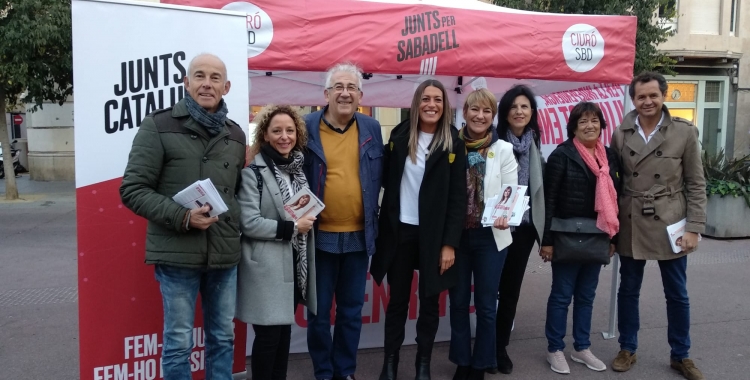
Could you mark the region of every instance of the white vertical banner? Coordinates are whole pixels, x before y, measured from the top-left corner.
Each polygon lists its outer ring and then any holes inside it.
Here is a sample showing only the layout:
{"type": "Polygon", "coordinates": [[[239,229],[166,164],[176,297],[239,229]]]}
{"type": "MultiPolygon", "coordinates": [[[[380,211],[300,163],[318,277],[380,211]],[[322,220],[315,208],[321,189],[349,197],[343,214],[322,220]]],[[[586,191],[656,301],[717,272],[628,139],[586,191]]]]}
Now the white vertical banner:
{"type": "MultiPolygon", "coordinates": [[[[191,59],[201,53],[213,53],[225,62],[231,87],[225,98],[230,117],[247,132],[249,118],[246,13],[138,2],[95,0],[72,0],[73,61],[75,97],[74,107],[75,161],[77,200],[80,349],[80,379],[85,380],[164,378],[160,364],[163,342],[162,300],[152,267],[143,264],[146,221],[136,216],[121,203],[119,188],[133,140],[144,117],[155,110],[170,107],[185,96],[184,81],[191,59]]],[[[194,379],[204,379],[206,364],[201,312],[197,310],[193,335],[194,346],[190,354],[190,367],[194,379]]],[[[235,350],[233,372],[238,375],[245,371],[245,351],[235,350]]],[[[245,324],[236,324],[236,346],[244,348],[246,332],[245,324]]]]}
{"type": "Polygon", "coordinates": [[[77,187],[90,185],[122,176],[132,141],[143,118],[155,110],[172,106],[184,96],[183,80],[191,59],[201,53],[213,53],[225,62],[231,89],[224,98],[229,110],[229,118],[236,122],[247,132],[249,118],[246,13],[239,12],[139,2],[95,0],[91,1],[74,0],[73,5],[74,16],[73,31],[73,49],[75,81],[75,102],[76,176],[77,187]]]}

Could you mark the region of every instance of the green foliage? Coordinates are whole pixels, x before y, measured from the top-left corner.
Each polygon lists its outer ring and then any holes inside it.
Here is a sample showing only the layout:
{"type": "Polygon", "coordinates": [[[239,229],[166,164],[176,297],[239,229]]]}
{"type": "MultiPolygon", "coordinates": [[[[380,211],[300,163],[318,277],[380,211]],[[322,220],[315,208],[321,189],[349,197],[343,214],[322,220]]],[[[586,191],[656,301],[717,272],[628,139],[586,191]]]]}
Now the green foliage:
{"type": "Polygon", "coordinates": [[[735,159],[726,156],[723,150],[714,155],[704,151],[702,158],[705,180],[706,178],[706,191],[708,195],[718,195],[722,197],[729,195],[735,197],[743,196],[748,207],[750,207],[750,155],[735,159]]]}
{"type": "Polygon", "coordinates": [[[657,46],[667,40],[675,32],[666,29],[662,22],[655,16],[655,12],[662,6],[664,18],[671,18],[675,17],[674,1],[666,0],[493,0],[496,5],[517,9],[542,12],[573,14],[624,15],[637,17],[636,49],[634,67],[634,74],[636,75],[644,71],[660,71],[666,74],[674,74],[672,68],[675,61],[657,50],[657,46]]]}
{"type": "Polygon", "coordinates": [[[62,103],[72,92],[72,49],[71,0],[0,0],[0,91],[7,105],[13,106],[21,102],[31,105],[34,110],[46,100],[62,103]]]}

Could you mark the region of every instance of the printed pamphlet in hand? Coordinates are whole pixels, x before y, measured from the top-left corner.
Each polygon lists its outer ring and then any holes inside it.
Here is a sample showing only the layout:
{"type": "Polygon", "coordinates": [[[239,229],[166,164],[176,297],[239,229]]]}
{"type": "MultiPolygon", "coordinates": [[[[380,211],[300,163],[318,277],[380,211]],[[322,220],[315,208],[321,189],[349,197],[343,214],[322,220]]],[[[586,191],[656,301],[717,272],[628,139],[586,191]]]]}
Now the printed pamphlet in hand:
{"type": "MultiPolygon", "coordinates": [[[[677,254],[681,253],[683,250],[681,246],[682,240],[685,230],[687,220],[684,218],[678,222],[671,225],[667,226],[667,231],[670,243],[674,253],[677,254]]],[[[699,242],[702,239],[699,233],[698,238],[699,242]]]]}
{"type": "Polygon", "coordinates": [[[209,212],[205,215],[208,217],[214,217],[228,211],[228,208],[209,178],[204,180],[199,180],[181,191],[174,196],[173,200],[186,208],[193,209],[201,208],[205,205],[209,205],[209,212]]]}
{"type": "Polygon", "coordinates": [[[502,185],[502,193],[487,199],[482,217],[482,224],[485,226],[492,226],[495,220],[503,217],[508,218],[508,226],[519,226],[522,220],[523,215],[528,209],[529,197],[525,195],[527,186],[515,185],[502,185]]]}
{"type": "Polygon", "coordinates": [[[291,199],[283,206],[288,215],[295,221],[299,220],[304,215],[317,216],[326,207],[308,188],[303,188],[291,197],[291,199]]]}

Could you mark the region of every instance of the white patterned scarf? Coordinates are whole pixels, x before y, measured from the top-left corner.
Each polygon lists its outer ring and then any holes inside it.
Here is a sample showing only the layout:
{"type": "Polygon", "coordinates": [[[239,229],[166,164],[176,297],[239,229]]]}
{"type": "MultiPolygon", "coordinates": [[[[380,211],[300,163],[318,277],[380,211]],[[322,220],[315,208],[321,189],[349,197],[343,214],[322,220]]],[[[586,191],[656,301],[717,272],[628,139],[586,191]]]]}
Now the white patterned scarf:
{"type": "MultiPolygon", "coordinates": [[[[262,154],[271,160],[272,163],[274,176],[280,189],[283,203],[287,203],[295,193],[309,186],[303,171],[304,158],[303,153],[298,150],[291,151],[289,158],[285,158],[268,145],[261,146],[262,154]],[[287,182],[283,177],[281,173],[282,170],[290,175],[292,188],[290,190],[287,182]]],[[[297,273],[297,284],[299,288],[303,299],[306,299],[308,269],[307,252],[307,234],[295,234],[291,240],[293,248],[298,253],[296,265],[297,273]]]]}

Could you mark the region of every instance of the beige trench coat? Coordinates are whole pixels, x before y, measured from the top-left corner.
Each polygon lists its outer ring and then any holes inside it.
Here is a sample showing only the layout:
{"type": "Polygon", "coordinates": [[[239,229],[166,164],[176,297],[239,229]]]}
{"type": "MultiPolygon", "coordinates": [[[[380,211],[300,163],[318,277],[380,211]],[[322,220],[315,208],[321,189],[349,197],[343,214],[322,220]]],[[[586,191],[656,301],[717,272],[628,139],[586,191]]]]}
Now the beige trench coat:
{"type": "Polygon", "coordinates": [[[666,227],[687,217],[686,231],[703,234],[705,227],[706,189],[696,127],[684,119],[671,117],[666,106],[664,106],[664,122],[647,144],[637,130],[635,123],[637,112],[633,111],[626,115],[622,123],[613,134],[611,146],[617,150],[622,160],[623,192],[619,200],[619,211],[620,229],[617,250],[619,254],[641,260],[668,260],[681,257],[688,253],[674,254],[670,245],[666,227]],[[644,216],[643,207],[654,206],[654,214],[644,216]]]}

